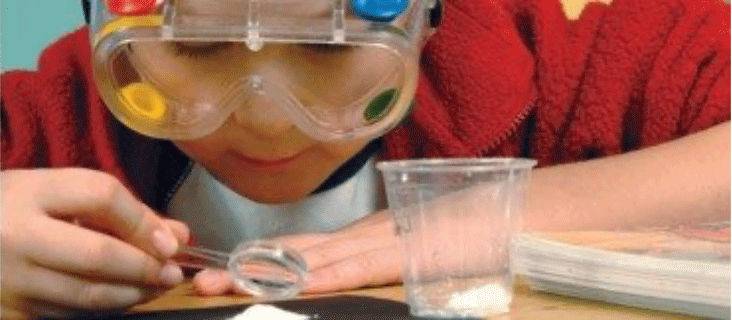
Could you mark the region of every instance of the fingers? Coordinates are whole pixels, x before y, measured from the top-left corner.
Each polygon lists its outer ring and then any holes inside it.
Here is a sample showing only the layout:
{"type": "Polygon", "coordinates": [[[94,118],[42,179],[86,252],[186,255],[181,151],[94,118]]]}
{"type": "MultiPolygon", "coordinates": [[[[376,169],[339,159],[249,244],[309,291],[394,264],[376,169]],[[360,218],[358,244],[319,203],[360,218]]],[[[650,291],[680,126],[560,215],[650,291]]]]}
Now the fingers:
{"type": "MultiPolygon", "coordinates": [[[[396,236],[393,231],[393,220],[385,213],[378,213],[340,231],[329,234],[310,234],[282,236],[273,240],[297,251],[304,257],[310,271],[305,290],[309,293],[317,293],[350,289],[366,286],[382,285],[398,282],[401,274],[401,254],[399,250],[396,236]]],[[[222,270],[204,270],[196,275],[193,281],[195,290],[202,295],[221,295],[237,290],[229,274],[222,270]]]]}
{"type": "Polygon", "coordinates": [[[401,256],[397,247],[393,247],[370,251],[338,261],[334,263],[312,270],[304,291],[308,293],[319,293],[345,290],[368,286],[375,286],[395,283],[399,281],[401,269],[400,268],[401,256]]]}
{"type": "Polygon", "coordinates": [[[394,222],[389,212],[387,211],[382,211],[369,215],[356,223],[349,226],[341,231],[349,231],[353,232],[364,231],[373,228],[385,230],[389,232],[393,232],[394,228],[394,222]]]}
{"type": "Polygon", "coordinates": [[[377,214],[332,235],[327,241],[321,241],[300,252],[310,269],[305,291],[311,293],[318,293],[351,289],[367,286],[383,285],[398,282],[400,278],[401,254],[396,236],[392,231],[393,224],[391,218],[384,214],[377,214]]]}
{"type": "Polygon", "coordinates": [[[306,262],[309,269],[314,270],[333,263],[355,256],[359,256],[372,251],[387,248],[393,244],[395,239],[388,237],[369,237],[358,235],[354,235],[351,237],[343,238],[339,238],[329,241],[323,241],[300,252],[301,255],[306,262]]]}
{"type": "Polygon", "coordinates": [[[171,219],[164,219],[164,221],[168,226],[171,230],[178,241],[179,244],[189,244],[190,240],[190,229],[183,223],[179,221],[171,219]]]}
{"type": "Polygon", "coordinates": [[[307,249],[326,242],[331,242],[337,240],[343,240],[354,239],[359,237],[370,238],[377,238],[383,235],[393,234],[393,221],[386,211],[382,211],[368,216],[359,221],[336,232],[332,233],[306,234],[302,234],[290,235],[278,237],[273,240],[299,252],[303,252],[307,249]]]}
{"type": "Polygon", "coordinates": [[[152,289],[149,285],[172,285],[183,281],[182,272],[176,265],[162,262],[177,251],[178,239],[187,240],[188,234],[187,228],[179,223],[164,221],[138,200],[113,177],[99,172],[81,169],[53,169],[5,172],[3,176],[3,211],[2,228],[3,252],[2,304],[31,315],[56,316],[78,315],[81,310],[116,310],[136,304],[147,298],[152,289]]]}
{"type": "Polygon", "coordinates": [[[283,236],[273,239],[273,241],[281,244],[288,248],[301,252],[320,243],[333,240],[331,235],[325,234],[298,234],[292,235],[283,236]]]}
{"type": "Polygon", "coordinates": [[[147,295],[144,289],[132,286],[90,281],[44,268],[32,266],[29,271],[30,279],[24,288],[22,294],[31,301],[47,301],[62,307],[73,309],[94,310],[110,310],[126,308],[141,302],[147,295]]]}
{"type": "Polygon", "coordinates": [[[366,286],[389,284],[399,281],[401,272],[401,253],[398,246],[398,240],[394,232],[394,222],[387,212],[381,212],[369,216],[358,222],[337,232],[329,234],[317,234],[286,236],[277,239],[277,241],[297,250],[307,263],[310,272],[305,291],[311,293],[315,293],[351,289],[366,286]]]}
{"type": "Polygon", "coordinates": [[[233,291],[234,287],[233,279],[230,277],[229,273],[224,270],[214,269],[206,269],[196,274],[193,279],[194,288],[198,294],[205,296],[211,296],[222,295],[233,291]]]}
{"type": "Polygon", "coordinates": [[[103,229],[159,258],[168,258],[175,254],[178,246],[178,242],[169,225],[138,200],[118,181],[113,177],[107,174],[91,170],[79,169],[56,169],[52,175],[45,173],[46,181],[35,191],[40,206],[47,212],[58,217],[65,217],[72,216],[81,220],[86,224],[103,229]],[[73,185],[77,188],[68,191],[68,185],[73,185]],[[67,192],[59,193],[58,190],[67,190],[67,192]]]}
{"type": "Polygon", "coordinates": [[[183,281],[183,275],[181,269],[173,264],[162,265],[158,260],[139,249],[113,237],[63,222],[54,220],[40,220],[34,228],[38,228],[34,241],[26,243],[28,258],[37,265],[56,270],[62,270],[89,278],[128,283],[151,285],[162,285],[173,286],[183,281]],[[55,232],[41,232],[40,229],[53,230],[55,232]]]}
{"type": "MultiPolygon", "coordinates": [[[[401,269],[400,270],[401,254],[395,245],[394,247],[382,248],[342,258],[335,257],[323,266],[311,269],[303,292],[310,293],[321,293],[346,290],[369,286],[375,286],[396,283],[400,281],[401,269]]],[[[194,287],[197,293],[204,296],[214,296],[227,294],[233,292],[240,294],[245,294],[236,288],[228,272],[221,270],[207,269],[196,274],[193,280],[194,287]]]]}

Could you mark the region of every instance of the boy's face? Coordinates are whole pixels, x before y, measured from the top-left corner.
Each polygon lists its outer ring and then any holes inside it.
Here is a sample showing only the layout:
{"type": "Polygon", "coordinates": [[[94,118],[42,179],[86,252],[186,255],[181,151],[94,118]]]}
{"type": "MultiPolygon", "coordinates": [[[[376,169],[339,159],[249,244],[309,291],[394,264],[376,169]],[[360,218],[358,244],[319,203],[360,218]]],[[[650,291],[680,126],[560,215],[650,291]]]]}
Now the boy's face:
{"type": "MultiPolygon", "coordinates": [[[[268,203],[291,202],[307,196],[323,183],[335,170],[361,150],[374,136],[338,142],[323,142],[308,136],[292,123],[277,99],[277,91],[261,95],[251,95],[244,99],[234,99],[236,108],[222,126],[212,133],[199,139],[174,141],[181,150],[236,192],[252,200],[268,203]]],[[[393,67],[388,57],[375,54],[373,50],[357,48],[341,49],[315,48],[299,45],[289,47],[267,46],[257,52],[252,52],[242,44],[232,44],[139,43],[130,46],[137,63],[149,64],[154,72],[146,75],[170,94],[184,96],[192,93],[214,97],[231,94],[232,88],[221,83],[231,83],[232,79],[245,78],[252,73],[259,72],[284,82],[298,78],[308,78],[300,82],[312,84],[308,89],[338,107],[338,100],[357,96],[364,91],[363,84],[376,82],[393,67]],[[311,63],[294,63],[289,66],[286,57],[298,61],[311,61],[311,63]],[[319,77],[320,72],[332,75],[327,77],[319,77]],[[263,68],[278,66],[270,71],[263,68]],[[347,81],[355,78],[362,81],[347,81]]],[[[289,93],[298,96],[308,96],[294,88],[289,93]]],[[[245,86],[232,91],[236,92],[252,90],[245,86]]]]}
{"type": "Polygon", "coordinates": [[[275,129],[267,127],[242,125],[230,119],[227,123],[214,133],[201,139],[175,142],[180,149],[207,169],[221,181],[238,193],[255,201],[269,203],[290,202],[303,198],[315,190],[328,176],[365,146],[367,141],[363,140],[338,143],[325,143],[314,140],[305,135],[292,125],[283,124],[275,129]]]}
{"type": "MultiPolygon", "coordinates": [[[[291,120],[306,116],[319,126],[338,131],[360,122],[379,121],[380,111],[371,119],[373,102],[388,93],[406,87],[414,88],[416,73],[404,77],[404,61],[390,49],[374,46],[355,47],[297,43],[270,43],[261,48],[253,48],[241,42],[140,41],[131,43],[114,66],[117,79],[124,84],[144,80],[168,97],[175,97],[171,104],[188,110],[178,121],[184,123],[201,118],[200,114],[220,111],[223,117],[229,116],[218,129],[200,139],[173,141],[180,149],[236,192],[255,201],[271,203],[296,201],[313,192],[338,168],[362,149],[377,133],[354,140],[335,142],[322,142],[303,133],[291,120]],[[297,114],[298,107],[310,108],[304,113],[297,114]]],[[[331,1],[302,2],[303,8],[287,8],[298,16],[329,17],[331,1]]],[[[187,12],[212,14],[226,17],[233,9],[225,6],[209,8],[199,1],[179,1],[179,9],[187,12]]],[[[410,104],[400,99],[399,105],[406,109],[410,104]]]]}

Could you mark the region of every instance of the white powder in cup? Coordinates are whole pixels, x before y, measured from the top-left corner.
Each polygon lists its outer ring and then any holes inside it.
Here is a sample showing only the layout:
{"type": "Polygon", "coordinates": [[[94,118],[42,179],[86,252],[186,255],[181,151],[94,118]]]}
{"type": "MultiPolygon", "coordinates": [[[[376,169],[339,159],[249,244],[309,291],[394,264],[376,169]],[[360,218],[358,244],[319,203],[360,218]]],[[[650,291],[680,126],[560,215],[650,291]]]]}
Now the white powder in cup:
{"type": "Polygon", "coordinates": [[[454,310],[465,310],[480,316],[492,314],[509,313],[509,306],[512,299],[511,294],[504,289],[500,284],[489,284],[483,286],[471,289],[458,293],[453,293],[450,297],[448,304],[448,308],[454,310]]]}

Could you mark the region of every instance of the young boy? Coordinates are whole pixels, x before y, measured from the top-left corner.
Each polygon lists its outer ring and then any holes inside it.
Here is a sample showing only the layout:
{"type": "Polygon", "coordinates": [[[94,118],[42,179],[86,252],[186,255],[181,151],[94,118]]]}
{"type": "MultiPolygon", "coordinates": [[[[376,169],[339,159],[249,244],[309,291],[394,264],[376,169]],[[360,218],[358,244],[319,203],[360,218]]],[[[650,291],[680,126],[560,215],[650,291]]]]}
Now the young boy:
{"type": "MultiPolygon", "coordinates": [[[[180,269],[168,260],[188,238],[188,227],[202,245],[226,250],[242,239],[309,233],[282,239],[302,252],[312,272],[308,291],[330,291],[398,281],[399,261],[389,218],[383,213],[374,214],[338,232],[331,232],[380,209],[372,159],[377,155],[384,159],[425,157],[510,156],[535,157],[544,168],[535,171],[525,220],[531,229],[604,228],[729,219],[729,125],[729,89],[729,8],[718,1],[616,1],[612,5],[590,4],[577,21],[568,21],[557,1],[445,1],[442,22],[424,50],[418,81],[408,61],[416,61],[420,40],[407,47],[385,41],[380,48],[301,45],[294,41],[258,44],[256,36],[248,35],[249,43],[220,41],[132,42],[123,54],[102,46],[104,39],[129,36],[124,29],[93,28],[91,51],[87,28],[63,38],[44,52],[37,72],[11,72],[3,75],[2,192],[2,301],[4,314],[64,316],[80,310],[109,310],[140,303],[154,287],[182,282],[180,269]],[[418,82],[413,110],[403,123],[386,134],[408,111],[414,82],[418,82]],[[166,139],[151,139],[128,130],[122,123],[148,135],[166,139]],[[184,222],[162,219],[152,211],[184,222]],[[184,109],[176,119],[164,117],[184,109]]],[[[195,283],[203,294],[221,294],[232,288],[229,278],[218,271],[199,273],[195,283]]],[[[226,25],[231,3],[222,0],[220,8],[198,7],[193,0],[176,2],[192,13],[207,13],[216,18],[200,22],[226,25]]],[[[272,10],[269,16],[303,17],[302,12],[318,12],[312,1],[296,10],[272,10]]],[[[438,26],[440,10],[425,11],[425,26],[438,26]]],[[[135,26],[155,26],[155,20],[136,20],[135,26]]],[[[324,1],[326,16],[333,14],[330,1],[324,1]]]]}

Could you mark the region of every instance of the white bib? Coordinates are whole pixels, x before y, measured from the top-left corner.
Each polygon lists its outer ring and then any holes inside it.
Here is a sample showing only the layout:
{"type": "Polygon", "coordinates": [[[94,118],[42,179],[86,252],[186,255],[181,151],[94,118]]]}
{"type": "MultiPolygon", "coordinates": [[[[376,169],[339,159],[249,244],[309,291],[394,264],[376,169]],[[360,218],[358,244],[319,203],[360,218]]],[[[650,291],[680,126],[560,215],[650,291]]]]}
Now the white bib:
{"type": "Polygon", "coordinates": [[[383,197],[373,159],[371,159],[352,177],[332,189],[310,196],[298,202],[272,205],[258,203],[241,196],[217,180],[204,168],[196,164],[169,203],[168,213],[171,218],[183,221],[189,226],[199,245],[213,249],[230,251],[242,241],[264,238],[287,234],[323,232],[334,231],[384,207],[383,197]]]}

